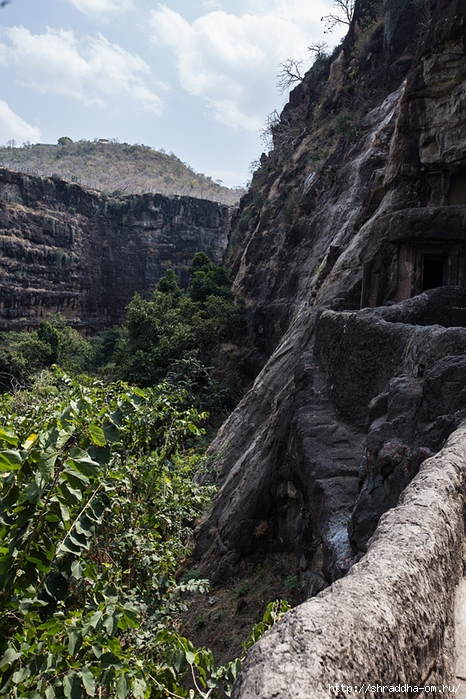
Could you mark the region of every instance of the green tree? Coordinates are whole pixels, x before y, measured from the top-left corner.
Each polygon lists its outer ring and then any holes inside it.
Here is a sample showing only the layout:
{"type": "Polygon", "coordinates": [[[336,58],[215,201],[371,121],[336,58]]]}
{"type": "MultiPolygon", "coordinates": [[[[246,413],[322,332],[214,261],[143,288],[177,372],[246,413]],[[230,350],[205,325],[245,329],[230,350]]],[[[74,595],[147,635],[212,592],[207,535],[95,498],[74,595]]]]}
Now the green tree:
{"type": "Polygon", "coordinates": [[[179,286],[176,274],[171,270],[160,280],[151,300],[144,300],[137,294],[127,308],[123,339],[115,358],[119,375],[122,379],[144,386],[150,386],[167,377],[181,381],[192,391],[215,393],[209,370],[217,362],[222,341],[238,333],[244,322],[242,301],[235,297],[226,267],[217,267],[204,252],[194,255],[189,270],[192,280],[188,291],[184,292],[179,286]]]}
{"type": "Polygon", "coordinates": [[[4,390],[8,390],[14,385],[26,385],[38,371],[50,367],[57,362],[63,368],[74,373],[87,370],[92,361],[93,352],[91,345],[76,329],[69,327],[65,318],[58,314],[39,324],[38,329],[28,332],[7,332],[1,334],[0,357],[0,375],[4,377],[2,384],[4,390]]]}

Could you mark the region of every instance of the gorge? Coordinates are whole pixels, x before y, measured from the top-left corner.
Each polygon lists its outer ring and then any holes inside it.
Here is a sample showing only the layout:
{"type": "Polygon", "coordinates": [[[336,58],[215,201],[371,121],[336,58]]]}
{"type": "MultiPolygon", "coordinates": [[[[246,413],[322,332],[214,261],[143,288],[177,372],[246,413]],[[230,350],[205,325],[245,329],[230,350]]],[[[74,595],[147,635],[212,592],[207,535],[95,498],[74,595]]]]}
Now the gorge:
{"type": "MultiPolygon", "coordinates": [[[[304,601],[251,649],[232,694],[237,699],[294,699],[348,695],[344,687],[463,685],[466,680],[456,664],[454,617],[456,589],[463,575],[466,430],[466,0],[357,0],[348,35],[330,57],[319,57],[270,129],[275,149],[264,155],[229,229],[229,209],[209,202],[155,195],[105,200],[74,185],[0,171],[3,276],[0,291],[2,329],[33,328],[47,312],[60,310],[78,326],[92,330],[118,321],[133,292],[149,293],[164,268],[174,265],[182,277],[191,253],[200,248],[227,264],[247,308],[249,361],[255,383],[220,429],[211,449],[213,479],[221,485],[212,507],[198,527],[196,553],[199,569],[217,585],[244,574],[246,564],[268,554],[293,553],[299,563],[304,601]],[[55,213],[41,211],[44,201],[55,213]]],[[[372,696],[385,696],[384,689],[369,690],[372,696]]]]}

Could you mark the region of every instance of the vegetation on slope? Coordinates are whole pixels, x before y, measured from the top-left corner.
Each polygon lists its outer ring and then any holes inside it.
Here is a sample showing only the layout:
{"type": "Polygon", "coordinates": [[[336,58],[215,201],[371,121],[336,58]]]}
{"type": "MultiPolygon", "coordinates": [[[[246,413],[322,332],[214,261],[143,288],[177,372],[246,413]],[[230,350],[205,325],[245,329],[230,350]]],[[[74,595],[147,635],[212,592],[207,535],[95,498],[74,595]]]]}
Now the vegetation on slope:
{"type": "Polygon", "coordinates": [[[6,146],[0,148],[0,164],[5,167],[27,173],[59,178],[111,194],[126,194],[159,193],[167,195],[187,195],[233,205],[237,203],[244,191],[241,187],[230,189],[221,185],[221,180],[213,181],[211,177],[198,173],[172,153],[168,154],[143,145],[132,145],[106,141],[85,141],[74,142],[66,137],[61,137],[57,145],[37,144],[25,144],[21,147],[6,146]]]}
{"type": "Polygon", "coordinates": [[[271,601],[238,658],[231,654],[217,667],[210,649],[197,647],[180,632],[190,600],[209,591],[210,582],[185,569],[188,563],[195,521],[215,494],[215,486],[203,484],[198,475],[209,471],[210,463],[200,454],[208,418],[205,405],[218,415],[232,400],[229,390],[213,377],[221,341],[236,334],[242,323],[242,305],[234,296],[226,269],[215,266],[204,253],[198,253],[191,262],[191,286],[183,292],[173,270],[163,276],[151,300],[136,297],[129,306],[126,326],[112,329],[89,341],[67,326],[62,316],[53,317],[31,333],[3,333],[0,349],[0,366],[5,384],[0,399],[0,695],[14,699],[81,699],[89,696],[143,699],[181,698],[200,699],[229,696],[246,650],[288,607],[283,601],[271,601]],[[92,378],[81,372],[98,369],[105,379],[92,378]]]}
{"type": "Polygon", "coordinates": [[[161,278],[151,299],[145,300],[137,293],[126,309],[126,321],[123,327],[115,326],[90,339],[84,338],[59,315],[41,323],[36,330],[28,332],[7,332],[0,334],[0,391],[28,385],[37,372],[57,364],[67,371],[75,373],[92,371],[104,375],[110,380],[121,379],[142,387],[152,386],[164,380],[186,389],[200,408],[214,413],[221,419],[222,411],[233,407],[241,388],[234,379],[225,384],[222,368],[222,344],[226,342],[234,343],[240,340],[244,326],[243,301],[234,295],[226,268],[214,264],[204,252],[199,252],[194,257],[189,268],[191,283],[187,290],[180,289],[176,273],[171,269],[161,278]]]}
{"type": "MultiPolygon", "coordinates": [[[[183,393],[165,385],[142,390],[120,382],[107,384],[85,378],[76,381],[57,368],[53,374],[38,380],[32,390],[14,395],[4,394],[0,404],[0,696],[15,698],[78,699],[89,696],[143,699],[169,697],[213,697],[229,690],[241,664],[241,657],[216,670],[211,651],[196,648],[177,631],[186,593],[208,588],[208,580],[177,582],[175,572],[188,553],[189,527],[208,502],[213,487],[199,485],[193,477],[201,462],[185,450],[200,433],[199,423],[205,416],[193,409],[183,410],[183,393]]],[[[253,628],[254,641],[286,608],[276,603],[267,609],[265,621],[253,628]]]]}

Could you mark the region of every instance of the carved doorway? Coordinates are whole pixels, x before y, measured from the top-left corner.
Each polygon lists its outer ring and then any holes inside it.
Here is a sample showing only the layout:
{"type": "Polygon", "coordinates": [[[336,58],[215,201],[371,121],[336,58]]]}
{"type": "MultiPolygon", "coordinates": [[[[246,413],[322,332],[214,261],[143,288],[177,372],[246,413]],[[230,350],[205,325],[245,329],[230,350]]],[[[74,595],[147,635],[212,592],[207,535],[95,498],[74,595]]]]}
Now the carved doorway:
{"type": "Polygon", "coordinates": [[[447,264],[447,256],[430,254],[423,254],[422,281],[422,291],[443,286],[445,286],[447,282],[446,278],[447,264]]]}

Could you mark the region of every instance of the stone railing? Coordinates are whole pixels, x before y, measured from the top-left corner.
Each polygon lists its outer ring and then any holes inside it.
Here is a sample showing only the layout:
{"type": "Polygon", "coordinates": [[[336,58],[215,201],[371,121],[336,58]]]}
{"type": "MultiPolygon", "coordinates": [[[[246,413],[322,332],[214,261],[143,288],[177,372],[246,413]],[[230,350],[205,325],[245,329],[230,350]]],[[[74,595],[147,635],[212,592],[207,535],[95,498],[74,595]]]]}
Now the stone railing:
{"type": "Polygon", "coordinates": [[[420,471],[403,493],[397,506],[382,516],[367,553],[346,576],[318,595],[292,610],[250,650],[233,692],[233,699],[314,699],[360,693],[373,697],[397,696],[388,687],[398,689],[402,696],[426,696],[415,688],[453,686],[455,677],[454,626],[455,591],[463,570],[464,518],[466,483],[466,423],[462,422],[438,454],[424,462],[420,471]]]}

